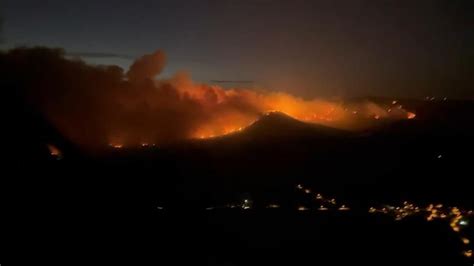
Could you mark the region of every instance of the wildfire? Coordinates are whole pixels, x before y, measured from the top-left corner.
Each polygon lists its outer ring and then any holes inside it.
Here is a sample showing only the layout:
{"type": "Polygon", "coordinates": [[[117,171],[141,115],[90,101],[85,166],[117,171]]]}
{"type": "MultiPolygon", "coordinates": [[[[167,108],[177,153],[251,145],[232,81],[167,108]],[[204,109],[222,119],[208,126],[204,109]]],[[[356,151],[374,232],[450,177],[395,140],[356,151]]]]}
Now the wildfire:
{"type": "MultiPolygon", "coordinates": [[[[235,113],[230,113],[214,114],[211,119],[205,121],[191,134],[190,138],[201,139],[212,138],[235,133],[241,131],[256,122],[261,114],[270,114],[276,112],[282,113],[301,121],[305,122],[325,125],[349,130],[356,129],[360,126],[354,121],[354,117],[379,120],[382,119],[415,119],[416,113],[408,112],[399,104],[396,109],[388,108],[386,109],[373,103],[357,104],[350,109],[342,103],[337,103],[320,100],[304,100],[287,94],[277,93],[268,95],[264,94],[255,96],[254,107],[260,112],[247,114],[235,113]]],[[[226,93],[227,90],[220,89],[226,93]]]]}
{"type": "Polygon", "coordinates": [[[113,143],[109,144],[109,146],[115,149],[122,149],[123,148],[123,144],[111,144],[113,143]]]}
{"type": "MultiPolygon", "coordinates": [[[[187,138],[201,139],[212,138],[235,133],[241,131],[258,120],[261,115],[276,112],[283,113],[300,121],[325,125],[333,127],[348,129],[354,129],[359,126],[354,120],[354,115],[361,119],[412,119],[416,115],[408,112],[400,105],[396,105],[394,110],[390,110],[392,105],[382,106],[371,102],[347,103],[317,99],[307,100],[282,92],[257,91],[249,89],[225,89],[221,87],[194,83],[186,74],[179,74],[169,80],[157,82],[160,84],[171,84],[180,97],[188,99],[200,107],[196,114],[205,113],[205,117],[195,124],[195,127],[190,128],[187,138]]],[[[394,101],[393,106],[399,102],[394,101]]]]}
{"type": "Polygon", "coordinates": [[[47,147],[51,156],[59,160],[60,159],[62,158],[62,152],[55,146],[51,144],[48,144],[47,147]]]}
{"type": "MultiPolygon", "coordinates": [[[[28,89],[32,95],[42,95],[35,104],[63,135],[76,144],[93,148],[103,147],[105,143],[110,143],[113,148],[119,149],[125,147],[139,146],[144,142],[149,144],[154,143],[158,145],[187,139],[212,138],[240,131],[252,124],[263,114],[275,111],[281,112],[301,121],[326,125],[331,127],[352,130],[364,129],[374,124],[374,118],[382,121],[414,118],[414,114],[408,113],[398,101],[377,104],[369,101],[344,102],[340,100],[315,99],[304,99],[288,93],[268,90],[261,88],[225,88],[213,85],[194,82],[187,73],[181,72],[167,78],[159,77],[166,64],[166,57],[163,51],[159,50],[136,59],[126,73],[112,66],[104,66],[98,67],[81,62],[71,61],[59,52],[46,53],[53,58],[36,57],[37,53],[31,54],[31,57],[44,63],[44,69],[52,78],[41,78],[27,84],[39,84],[28,89]],[[71,65],[59,77],[56,70],[65,65],[71,65]],[[88,73],[94,73],[93,78],[88,73]],[[64,93],[58,94],[63,89],[64,93]]],[[[30,50],[22,50],[17,52],[25,55],[12,58],[30,58],[30,50]]],[[[26,70],[31,65],[27,59],[23,64],[26,70]]]]}
{"type": "Polygon", "coordinates": [[[61,154],[60,150],[55,146],[51,144],[48,144],[47,146],[50,152],[50,155],[53,156],[60,156],[61,154]]]}

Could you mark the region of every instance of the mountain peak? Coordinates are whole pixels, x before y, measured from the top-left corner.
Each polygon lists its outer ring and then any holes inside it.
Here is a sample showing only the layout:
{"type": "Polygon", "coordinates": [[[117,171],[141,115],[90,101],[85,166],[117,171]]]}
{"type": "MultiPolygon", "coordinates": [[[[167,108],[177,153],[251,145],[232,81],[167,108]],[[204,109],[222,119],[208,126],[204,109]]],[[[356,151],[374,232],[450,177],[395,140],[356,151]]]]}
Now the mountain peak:
{"type": "Polygon", "coordinates": [[[277,111],[273,111],[264,114],[255,122],[239,134],[253,138],[276,138],[282,137],[286,138],[313,137],[328,137],[339,136],[346,132],[344,131],[312,123],[307,123],[296,119],[285,113],[277,111]]]}
{"type": "Polygon", "coordinates": [[[298,123],[302,123],[302,122],[283,112],[277,111],[271,111],[263,114],[260,117],[257,121],[260,122],[275,121],[284,122],[282,121],[290,122],[294,123],[294,122],[298,123]]]}

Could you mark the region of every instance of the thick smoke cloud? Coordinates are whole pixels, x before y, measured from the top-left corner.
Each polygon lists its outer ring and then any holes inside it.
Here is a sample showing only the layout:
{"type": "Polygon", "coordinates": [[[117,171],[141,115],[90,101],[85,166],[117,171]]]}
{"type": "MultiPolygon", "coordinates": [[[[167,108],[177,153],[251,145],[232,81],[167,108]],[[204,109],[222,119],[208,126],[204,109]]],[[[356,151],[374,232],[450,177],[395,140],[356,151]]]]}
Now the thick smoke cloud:
{"type": "Polygon", "coordinates": [[[166,62],[166,58],[165,53],[159,50],[151,54],[145,55],[138,59],[131,65],[130,69],[127,73],[129,80],[133,80],[137,81],[149,79],[153,79],[155,77],[160,74],[164,67],[166,62]]]}
{"type": "Polygon", "coordinates": [[[281,92],[259,92],[243,89],[225,89],[215,86],[194,83],[186,73],[179,73],[168,79],[154,79],[162,70],[165,64],[165,54],[160,51],[139,58],[126,74],[118,66],[91,66],[81,61],[66,59],[64,51],[59,49],[37,48],[19,48],[0,54],[1,87],[14,92],[16,98],[30,108],[38,110],[65,136],[74,142],[88,148],[102,148],[108,144],[117,145],[138,145],[142,143],[154,143],[161,144],[189,138],[203,138],[230,133],[255,121],[262,113],[274,110],[281,111],[301,120],[341,127],[353,120],[354,109],[368,117],[406,117],[406,112],[398,107],[389,113],[382,107],[369,103],[352,106],[321,100],[304,100],[281,92]]]}

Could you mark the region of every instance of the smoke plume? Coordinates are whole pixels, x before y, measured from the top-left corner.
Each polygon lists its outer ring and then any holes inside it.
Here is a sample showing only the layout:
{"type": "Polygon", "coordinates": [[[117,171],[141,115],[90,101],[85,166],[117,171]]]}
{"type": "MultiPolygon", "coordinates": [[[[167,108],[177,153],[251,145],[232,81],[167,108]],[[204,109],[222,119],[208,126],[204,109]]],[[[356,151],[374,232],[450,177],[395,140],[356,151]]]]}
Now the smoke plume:
{"type": "Polygon", "coordinates": [[[185,73],[178,73],[167,79],[156,79],[165,65],[165,55],[161,50],[141,57],[134,62],[127,73],[117,66],[92,66],[76,59],[66,59],[64,51],[59,49],[37,48],[17,48],[0,54],[1,87],[15,92],[16,97],[41,112],[65,136],[77,144],[90,148],[104,147],[109,144],[117,147],[147,143],[162,144],[192,138],[206,138],[226,134],[239,130],[255,121],[261,114],[271,111],[280,111],[303,121],[318,123],[336,127],[352,127],[356,116],[373,119],[394,118],[398,119],[407,117],[407,112],[394,106],[390,109],[372,103],[346,104],[317,99],[306,100],[281,92],[264,92],[246,89],[224,89],[220,87],[196,83],[185,73]]]}
{"type": "Polygon", "coordinates": [[[164,53],[159,50],[151,54],[145,55],[138,59],[131,65],[130,69],[127,74],[129,80],[138,81],[149,79],[152,79],[159,74],[160,74],[165,65],[166,58],[164,53]]]}

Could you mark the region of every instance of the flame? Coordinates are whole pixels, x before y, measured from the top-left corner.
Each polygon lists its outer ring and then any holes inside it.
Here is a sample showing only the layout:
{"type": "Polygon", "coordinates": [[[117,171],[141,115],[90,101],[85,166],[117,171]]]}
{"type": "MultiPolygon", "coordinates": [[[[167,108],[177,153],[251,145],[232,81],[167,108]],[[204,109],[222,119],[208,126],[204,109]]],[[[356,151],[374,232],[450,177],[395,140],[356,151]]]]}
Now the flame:
{"type": "Polygon", "coordinates": [[[61,151],[55,146],[51,144],[48,144],[47,146],[51,156],[58,157],[62,155],[61,151]]]}
{"type": "MultiPolygon", "coordinates": [[[[348,103],[316,99],[307,100],[282,92],[237,88],[225,88],[217,86],[193,82],[186,73],[178,73],[170,79],[156,80],[155,84],[157,88],[168,87],[173,88],[178,98],[196,107],[195,113],[196,119],[183,135],[178,138],[199,139],[207,139],[235,133],[241,131],[256,122],[262,114],[269,114],[273,112],[280,112],[303,122],[314,123],[352,130],[363,125],[357,122],[358,119],[413,119],[415,114],[405,111],[400,104],[393,110],[371,102],[353,103],[348,103]]],[[[112,142],[126,142],[137,137],[132,134],[128,133],[129,129],[125,128],[121,132],[115,133],[112,142]]],[[[146,98],[146,103],[153,109],[158,108],[161,101],[152,96],[146,98]]],[[[127,106],[131,104],[128,98],[121,103],[127,106]]],[[[152,137],[148,137],[148,141],[161,141],[152,137]]]]}
{"type": "Polygon", "coordinates": [[[110,143],[109,146],[115,149],[121,149],[123,148],[123,144],[117,143],[113,144],[115,143],[110,143]]]}
{"type": "Polygon", "coordinates": [[[46,145],[52,158],[55,158],[57,160],[61,160],[63,158],[63,154],[61,150],[54,145],[50,144],[48,144],[46,145]]]}
{"type": "Polygon", "coordinates": [[[194,131],[192,131],[189,137],[199,139],[211,138],[234,133],[242,130],[255,122],[259,118],[261,114],[269,114],[273,112],[279,112],[304,122],[326,125],[333,127],[348,129],[348,130],[355,129],[359,126],[354,118],[355,115],[359,119],[413,119],[416,114],[405,111],[400,105],[394,110],[369,102],[354,104],[345,104],[341,102],[335,102],[319,99],[305,100],[289,94],[280,92],[267,92],[259,93],[255,91],[244,89],[225,89],[217,86],[195,85],[188,83],[180,83],[179,90],[186,95],[193,97],[205,108],[211,110],[227,104],[235,100],[235,97],[240,99],[244,98],[245,103],[253,112],[248,112],[237,109],[223,111],[215,110],[206,121],[202,121],[194,131]],[[211,102],[202,95],[213,94],[217,95],[215,102],[211,102]]]}
{"type": "Polygon", "coordinates": [[[411,112],[407,112],[407,118],[410,119],[414,119],[416,116],[416,114],[411,112]]]}
{"type": "Polygon", "coordinates": [[[24,80],[24,73],[30,73],[31,61],[35,61],[35,65],[42,65],[44,74],[27,83],[28,96],[58,130],[71,141],[79,145],[92,148],[103,148],[107,142],[112,148],[137,147],[144,143],[164,144],[185,139],[216,137],[240,131],[252,124],[263,114],[276,111],[284,113],[298,120],[351,130],[365,129],[380,120],[394,119],[413,119],[415,114],[407,112],[396,100],[383,105],[367,102],[348,102],[319,99],[304,99],[287,93],[264,90],[260,88],[225,88],[208,84],[196,83],[183,71],[169,78],[157,78],[164,68],[166,61],[165,54],[160,50],[137,59],[126,73],[117,66],[92,66],[79,61],[69,60],[60,52],[39,48],[37,49],[22,49],[9,53],[7,62],[16,62],[14,69],[21,69],[17,76],[24,80]]]}

